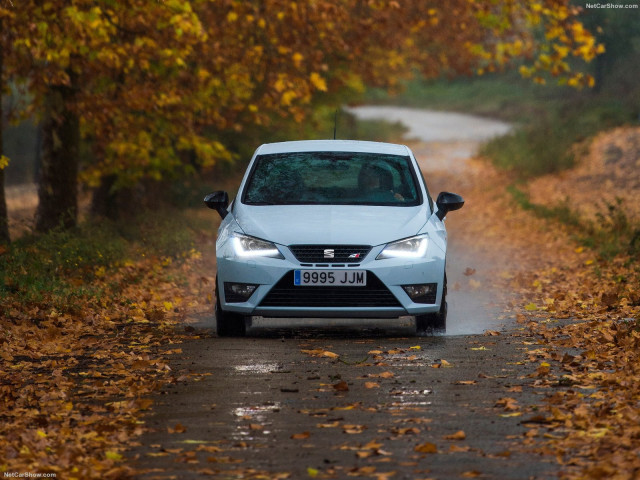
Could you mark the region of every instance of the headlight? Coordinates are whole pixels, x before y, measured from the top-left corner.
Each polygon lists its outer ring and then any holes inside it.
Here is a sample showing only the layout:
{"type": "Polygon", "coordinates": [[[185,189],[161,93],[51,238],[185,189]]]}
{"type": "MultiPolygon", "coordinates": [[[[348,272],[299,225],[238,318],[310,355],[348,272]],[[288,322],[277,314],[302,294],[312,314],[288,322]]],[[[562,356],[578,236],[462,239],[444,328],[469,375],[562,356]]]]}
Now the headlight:
{"type": "Polygon", "coordinates": [[[274,243],[237,233],[234,234],[231,240],[235,254],[239,257],[268,257],[284,259],[284,258],[274,243]]]}
{"type": "Polygon", "coordinates": [[[376,258],[376,260],[394,258],[419,258],[424,257],[427,251],[428,243],[429,240],[427,235],[421,235],[401,240],[388,244],[376,258]]]}

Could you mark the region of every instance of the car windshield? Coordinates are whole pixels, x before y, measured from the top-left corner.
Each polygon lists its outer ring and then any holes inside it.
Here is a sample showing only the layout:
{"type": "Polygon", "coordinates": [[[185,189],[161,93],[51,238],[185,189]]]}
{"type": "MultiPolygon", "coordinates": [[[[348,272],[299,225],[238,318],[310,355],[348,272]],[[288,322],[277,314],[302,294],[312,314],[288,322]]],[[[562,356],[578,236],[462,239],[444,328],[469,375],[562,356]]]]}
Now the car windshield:
{"type": "Polygon", "coordinates": [[[242,202],[251,205],[314,204],[349,205],[413,206],[421,204],[421,197],[416,176],[409,156],[391,155],[356,152],[297,152],[276,154],[260,155],[256,159],[242,197],[242,202]]]}

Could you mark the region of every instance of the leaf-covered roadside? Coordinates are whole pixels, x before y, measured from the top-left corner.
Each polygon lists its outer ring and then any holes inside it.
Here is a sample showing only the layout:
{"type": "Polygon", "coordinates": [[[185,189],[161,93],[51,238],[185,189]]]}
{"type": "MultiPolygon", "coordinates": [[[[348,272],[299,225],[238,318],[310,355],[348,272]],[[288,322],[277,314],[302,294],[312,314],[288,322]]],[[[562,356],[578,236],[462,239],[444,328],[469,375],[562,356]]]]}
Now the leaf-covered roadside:
{"type": "MultiPolygon", "coordinates": [[[[517,316],[521,328],[524,348],[523,364],[533,364],[536,372],[528,377],[530,389],[544,396],[543,403],[517,409],[523,425],[530,428],[522,440],[525,448],[533,448],[540,454],[553,456],[562,467],[562,477],[569,479],[595,478],[620,479],[637,478],[640,473],[640,458],[636,450],[640,434],[638,406],[640,395],[640,269],[638,254],[629,235],[618,235],[615,223],[602,222],[592,226],[591,238],[587,238],[579,216],[541,215],[552,211],[553,205],[525,210],[519,207],[517,202],[493,191],[475,192],[475,200],[486,206],[484,234],[497,238],[508,238],[510,248],[503,253],[525,269],[516,269],[497,275],[497,283],[510,293],[509,306],[517,316]],[[603,241],[620,243],[614,248],[603,249],[603,241]],[[566,222],[570,219],[578,218],[578,222],[566,222]]],[[[481,165],[475,173],[482,172],[484,184],[503,185],[513,181],[508,174],[487,171],[488,165],[481,165]]],[[[590,198],[605,198],[606,183],[591,182],[590,198]]],[[[570,181],[574,176],[571,172],[565,176],[565,191],[580,193],[581,183],[570,181]]],[[[508,410],[509,402],[496,405],[500,410],[508,410]]],[[[639,225],[628,224],[630,232],[639,225]]],[[[473,235],[473,228],[463,233],[473,235]]]]}
{"type": "MultiPolygon", "coordinates": [[[[189,278],[196,275],[193,265],[199,261],[199,253],[184,242],[182,251],[175,255],[162,254],[162,248],[143,249],[144,238],[131,243],[121,239],[121,252],[108,254],[108,245],[76,251],[72,246],[81,232],[65,233],[65,241],[54,241],[53,234],[25,248],[42,266],[40,272],[26,272],[25,265],[37,270],[17,251],[25,245],[14,245],[0,254],[3,277],[0,325],[0,417],[0,472],[56,473],[59,478],[126,478],[131,471],[121,463],[123,446],[131,446],[144,427],[140,415],[153,404],[145,397],[162,383],[176,381],[168,364],[169,355],[179,352],[180,335],[174,326],[186,312],[208,307],[198,305],[207,298],[197,287],[207,287],[208,278],[189,278]],[[23,278],[31,273],[30,280],[47,275],[52,288],[41,288],[40,295],[28,290],[23,278]],[[43,241],[48,239],[60,249],[49,255],[43,241]],[[101,256],[110,259],[102,264],[92,262],[101,256]],[[187,294],[183,284],[188,282],[194,287],[187,294]]],[[[167,237],[170,233],[154,232],[167,237]]]]}
{"type": "Polygon", "coordinates": [[[640,415],[637,408],[640,395],[640,274],[638,263],[629,258],[619,257],[610,262],[591,260],[589,252],[577,247],[574,256],[558,268],[534,272],[528,277],[529,289],[535,284],[535,293],[525,307],[530,310],[519,317],[538,342],[528,360],[539,364],[532,386],[545,392],[545,404],[525,424],[531,427],[530,435],[546,439],[539,452],[557,456],[557,461],[564,466],[563,478],[636,478],[640,473],[640,458],[637,452],[637,443],[640,436],[640,415]]]}

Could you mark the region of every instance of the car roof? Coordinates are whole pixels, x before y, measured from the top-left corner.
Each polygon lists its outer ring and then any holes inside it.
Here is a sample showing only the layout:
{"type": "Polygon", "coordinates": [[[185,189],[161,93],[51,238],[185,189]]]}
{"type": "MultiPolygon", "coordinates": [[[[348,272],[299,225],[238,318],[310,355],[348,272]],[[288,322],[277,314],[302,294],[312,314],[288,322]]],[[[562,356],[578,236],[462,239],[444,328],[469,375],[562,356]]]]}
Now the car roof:
{"type": "Polygon", "coordinates": [[[256,155],[282,153],[305,152],[355,152],[374,153],[406,156],[410,154],[409,148],[404,145],[379,142],[347,140],[306,140],[302,141],[294,141],[264,144],[259,147],[256,151],[256,155]]]}

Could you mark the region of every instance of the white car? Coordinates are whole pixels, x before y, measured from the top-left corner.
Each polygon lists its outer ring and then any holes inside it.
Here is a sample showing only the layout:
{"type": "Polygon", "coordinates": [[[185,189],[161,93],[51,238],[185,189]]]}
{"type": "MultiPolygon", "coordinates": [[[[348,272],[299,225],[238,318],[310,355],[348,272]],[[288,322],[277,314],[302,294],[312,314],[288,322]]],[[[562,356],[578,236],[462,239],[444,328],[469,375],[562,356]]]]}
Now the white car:
{"type": "Polygon", "coordinates": [[[461,208],[465,202],[459,195],[442,192],[434,204],[412,151],[406,146],[386,143],[336,140],[319,140],[264,144],[257,149],[247,169],[236,197],[230,205],[228,193],[220,191],[207,195],[204,202],[223,217],[217,240],[216,319],[218,336],[244,335],[253,317],[279,317],[302,318],[335,317],[359,319],[415,316],[417,332],[446,328],[446,264],[447,235],[443,221],[447,212],[461,208]]]}

